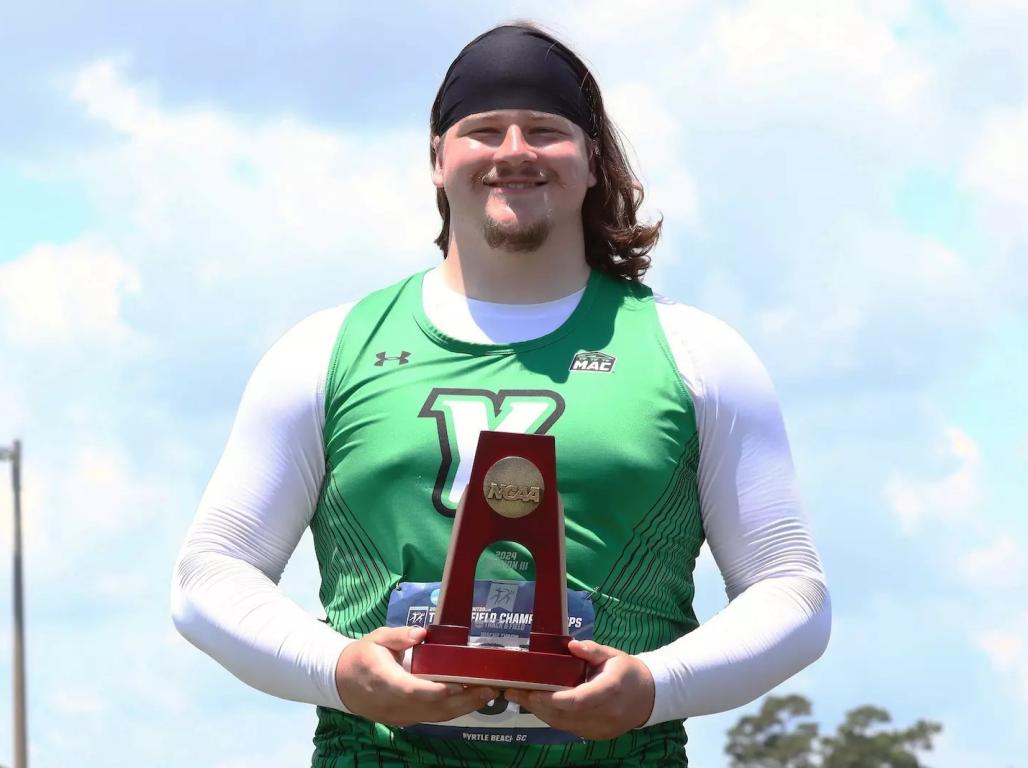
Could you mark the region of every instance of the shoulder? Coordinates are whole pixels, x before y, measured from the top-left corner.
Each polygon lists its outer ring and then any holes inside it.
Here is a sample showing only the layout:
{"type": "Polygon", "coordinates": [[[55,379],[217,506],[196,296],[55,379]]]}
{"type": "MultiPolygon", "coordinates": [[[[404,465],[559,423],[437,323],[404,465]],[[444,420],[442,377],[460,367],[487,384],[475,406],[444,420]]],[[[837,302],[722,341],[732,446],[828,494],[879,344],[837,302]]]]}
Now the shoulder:
{"type": "Polygon", "coordinates": [[[695,396],[706,397],[731,394],[735,396],[765,394],[772,386],[766,369],[756,353],[738,331],[724,321],[696,307],[655,294],[654,301],[660,323],[679,371],[686,385],[695,396]]]}
{"type": "Polygon", "coordinates": [[[263,360],[283,361],[309,358],[311,354],[322,351],[330,352],[339,331],[351,309],[355,306],[356,302],[349,302],[315,312],[307,316],[286,330],[272,345],[265,354],[263,360]]]}
{"type": "Polygon", "coordinates": [[[355,304],[347,303],[310,314],[285,331],[262,356],[250,378],[244,398],[244,403],[257,407],[268,416],[292,421],[308,419],[312,415],[316,424],[323,419],[323,397],[327,372],[336,340],[347,316],[355,304]]]}

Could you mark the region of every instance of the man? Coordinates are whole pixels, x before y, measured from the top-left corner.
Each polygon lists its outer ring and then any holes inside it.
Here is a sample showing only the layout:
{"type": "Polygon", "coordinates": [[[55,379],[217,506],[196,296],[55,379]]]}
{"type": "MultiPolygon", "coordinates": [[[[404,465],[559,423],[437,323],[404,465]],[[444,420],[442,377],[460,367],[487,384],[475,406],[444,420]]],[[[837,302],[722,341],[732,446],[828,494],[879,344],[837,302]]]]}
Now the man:
{"type": "MultiPolygon", "coordinates": [[[[468,44],[449,69],[432,108],[432,175],[443,220],[441,265],[357,302],[313,315],[288,332],[263,358],[248,384],[227,447],[202,501],[176,568],[172,610],[181,633],[243,680],[276,696],[320,705],[314,765],[684,765],[683,718],[734,708],[753,700],[819,657],[828,642],[830,610],[824,576],[800,506],[782,419],[768,376],[748,346],[727,326],[695,309],[653,296],[640,282],[661,227],[636,223],[641,193],[605,113],[598,87],[580,59],[551,36],[527,24],[496,27],[468,44]],[[484,429],[552,434],[556,438],[560,491],[565,504],[569,595],[588,640],[574,640],[569,649],[590,665],[590,680],[574,689],[553,693],[506,690],[426,681],[408,673],[403,656],[426,635],[400,610],[403,597],[440,581],[457,500],[465,487],[477,436],[484,429]],[[312,619],[275,587],[288,558],[306,527],[313,529],[328,623],[312,619]],[[692,611],[692,569],[705,538],[725,578],[730,605],[700,628],[692,611]],[[516,723],[487,721],[498,712],[516,723]]],[[[482,555],[478,576],[491,584],[532,577],[532,563],[517,546],[501,542],[482,555]]]]}

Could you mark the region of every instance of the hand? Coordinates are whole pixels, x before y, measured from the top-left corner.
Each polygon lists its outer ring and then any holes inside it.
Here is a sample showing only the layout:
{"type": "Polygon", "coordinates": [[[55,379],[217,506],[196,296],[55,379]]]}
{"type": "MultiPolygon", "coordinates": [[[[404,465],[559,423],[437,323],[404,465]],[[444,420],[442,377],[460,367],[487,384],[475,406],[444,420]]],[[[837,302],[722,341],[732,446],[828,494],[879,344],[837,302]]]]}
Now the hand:
{"type": "Polygon", "coordinates": [[[519,704],[552,727],[571,732],[586,739],[597,740],[612,739],[640,726],[648,720],[653,709],[655,686],[650,670],[640,660],[617,649],[590,641],[572,641],[568,647],[573,655],[586,660],[590,666],[590,677],[586,682],[572,689],[553,692],[508,689],[505,693],[506,698],[519,704]]]}
{"type": "Polygon", "coordinates": [[[335,674],[337,690],[344,704],[351,713],[388,725],[399,726],[422,722],[441,722],[475,711],[499,695],[497,690],[479,686],[467,687],[457,683],[442,683],[421,679],[404,670],[402,663],[404,651],[420,643],[425,637],[426,629],[413,627],[378,628],[361,639],[349,644],[338,657],[335,674]]]}

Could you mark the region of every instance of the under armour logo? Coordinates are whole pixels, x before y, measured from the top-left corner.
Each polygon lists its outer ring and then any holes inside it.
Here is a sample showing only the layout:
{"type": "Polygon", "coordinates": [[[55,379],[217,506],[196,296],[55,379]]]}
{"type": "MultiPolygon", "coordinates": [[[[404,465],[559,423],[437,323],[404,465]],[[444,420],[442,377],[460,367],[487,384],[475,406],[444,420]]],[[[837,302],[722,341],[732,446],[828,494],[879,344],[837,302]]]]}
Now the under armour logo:
{"type": "Polygon", "coordinates": [[[387,356],[384,351],[375,354],[377,359],[374,365],[378,367],[382,367],[386,361],[393,360],[397,360],[399,365],[408,364],[411,353],[406,351],[402,351],[399,356],[387,356]]]}

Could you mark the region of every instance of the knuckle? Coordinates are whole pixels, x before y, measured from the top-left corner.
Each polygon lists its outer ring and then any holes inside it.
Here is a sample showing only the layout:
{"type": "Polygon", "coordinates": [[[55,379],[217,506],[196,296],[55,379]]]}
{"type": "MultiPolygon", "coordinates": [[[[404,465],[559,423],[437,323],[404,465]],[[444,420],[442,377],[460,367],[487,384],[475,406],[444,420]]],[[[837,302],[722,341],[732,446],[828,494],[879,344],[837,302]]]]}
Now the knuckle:
{"type": "Polygon", "coordinates": [[[396,692],[401,699],[408,700],[414,700],[423,701],[426,697],[426,693],[408,682],[405,682],[398,685],[396,692]]]}

